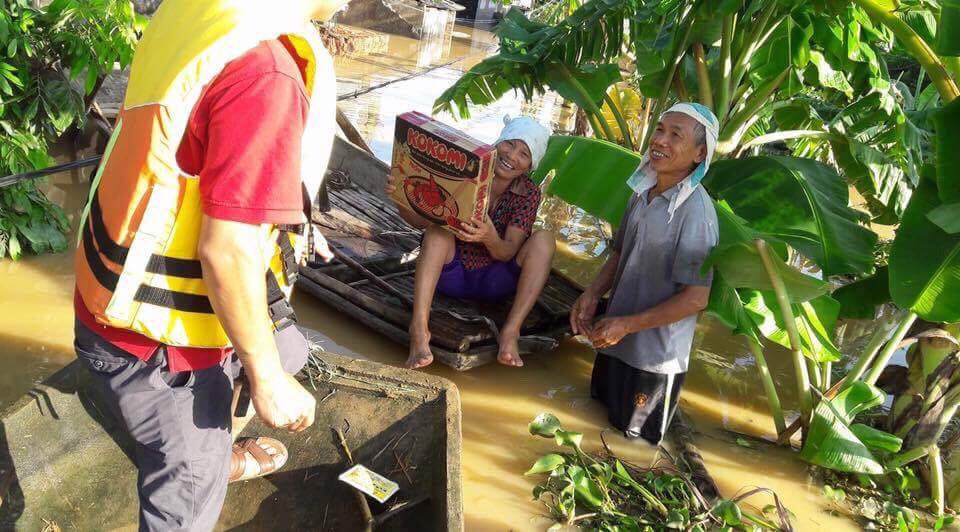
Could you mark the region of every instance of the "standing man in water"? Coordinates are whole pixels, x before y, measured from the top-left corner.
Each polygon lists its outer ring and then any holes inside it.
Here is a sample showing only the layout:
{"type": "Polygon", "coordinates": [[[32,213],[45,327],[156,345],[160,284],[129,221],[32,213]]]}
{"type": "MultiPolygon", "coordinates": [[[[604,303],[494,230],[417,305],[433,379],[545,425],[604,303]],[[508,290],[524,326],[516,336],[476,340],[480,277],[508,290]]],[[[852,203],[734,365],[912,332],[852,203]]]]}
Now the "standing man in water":
{"type": "Polygon", "coordinates": [[[345,0],[280,0],[273,2],[238,0],[165,0],[153,18],[136,51],[124,104],[91,190],[90,201],[80,226],[82,244],[76,253],[76,350],[110,409],[135,442],[141,530],[212,530],[219,518],[228,483],[273,472],[284,465],[288,452],[278,440],[251,437],[232,445],[233,382],[242,368],[249,385],[251,405],[266,425],[300,433],[314,422],[316,400],[291,376],[306,363],[307,345],[287,300],[309,237],[309,208],[318,191],[333,141],[336,82],[331,60],[310,20],[327,20],[345,0]]]}
{"type": "Polygon", "coordinates": [[[614,239],[613,250],[599,274],[572,307],[570,321],[574,334],[586,335],[598,351],[591,379],[591,395],[607,405],[609,421],[629,438],[641,438],[658,446],[672,417],[688,365],[698,313],[707,307],[713,272],[701,273],[703,263],[718,239],[718,224],[711,198],[699,184],[708,169],[718,137],[718,121],[711,111],[700,104],[677,104],[661,116],[646,153],[629,183],[634,192],[614,239]],[[600,299],[612,290],[605,318],[594,323],[593,319],[600,299]]]}

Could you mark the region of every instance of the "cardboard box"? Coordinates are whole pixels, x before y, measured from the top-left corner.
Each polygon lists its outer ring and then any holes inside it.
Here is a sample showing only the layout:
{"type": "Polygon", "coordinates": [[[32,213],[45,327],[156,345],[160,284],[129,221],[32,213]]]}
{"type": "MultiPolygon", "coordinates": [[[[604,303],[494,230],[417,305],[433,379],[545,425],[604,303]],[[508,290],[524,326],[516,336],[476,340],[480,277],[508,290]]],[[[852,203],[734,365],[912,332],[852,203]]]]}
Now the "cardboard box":
{"type": "Polygon", "coordinates": [[[399,179],[393,199],[399,208],[411,211],[439,225],[460,229],[463,223],[472,219],[482,219],[486,212],[496,157],[495,147],[482,142],[418,112],[408,112],[398,116],[396,122],[393,157],[393,175],[399,179]]]}

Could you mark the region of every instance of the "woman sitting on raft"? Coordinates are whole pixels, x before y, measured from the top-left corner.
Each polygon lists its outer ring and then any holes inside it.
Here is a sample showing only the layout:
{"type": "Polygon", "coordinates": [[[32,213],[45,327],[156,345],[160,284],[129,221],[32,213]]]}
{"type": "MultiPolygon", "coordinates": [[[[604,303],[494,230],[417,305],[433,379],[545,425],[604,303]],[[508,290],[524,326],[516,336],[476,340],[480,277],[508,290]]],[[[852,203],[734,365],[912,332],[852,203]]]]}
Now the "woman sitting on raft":
{"type": "MultiPolygon", "coordinates": [[[[415,275],[414,308],[409,330],[411,341],[406,368],[421,368],[433,362],[430,346],[429,316],[435,291],[454,298],[499,302],[515,296],[511,309],[499,332],[498,362],[511,366],[522,366],[518,344],[521,326],[537,300],[549,276],[555,245],[554,235],[547,231],[532,231],[541,198],[540,189],[527,176],[544,156],[549,138],[549,131],[531,118],[519,117],[514,119],[504,118],[505,125],[496,143],[497,159],[487,215],[482,222],[467,223],[456,235],[412,212],[400,208],[401,217],[415,227],[425,229],[415,275]]],[[[394,192],[397,178],[391,175],[385,188],[388,195],[394,192]]]]}

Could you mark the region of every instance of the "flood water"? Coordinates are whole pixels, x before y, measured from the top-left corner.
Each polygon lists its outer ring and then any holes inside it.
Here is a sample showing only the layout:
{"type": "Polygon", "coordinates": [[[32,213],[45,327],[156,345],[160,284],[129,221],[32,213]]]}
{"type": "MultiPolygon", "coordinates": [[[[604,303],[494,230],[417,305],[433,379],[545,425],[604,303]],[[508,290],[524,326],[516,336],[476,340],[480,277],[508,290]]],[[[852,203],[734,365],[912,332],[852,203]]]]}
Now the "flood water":
{"type": "MultiPolygon", "coordinates": [[[[584,432],[584,447],[591,451],[600,448],[599,432],[607,428],[604,410],[588,396],[593,353],[588,347],[570,339],[554,352],[527,356],[524,368],[507,368],[495,364],[460,373],[438,364],[425,370],[453,381],[460,390],[463,412],[463,491],[467,530],[544,530],[552,524],[530,494],[536,479],[522,475],[538,457],[554,450],[553,441],[528,436],[526,425],[539,412],[553,412],[569,430],[584,432]]],[[[727,498],[743,489],[758,486],[774,489],[797,517],[796,530],[829,528],[834,531],[859,529],[853,521],[832,515],[818,485],[809,480],[806,468],[793,452],[753,442],[753,449],[738,445],[728,429],[769,439],[774,431],[757,374],[745,344],[705,318],[698,332],[698,345],[680,402],[703,434],[697,441],[708,467],[727,498]]],[[[341,102],[341,106],[381,158],[389,159],[394,116],[411,109],[429,113],[433,100],[463,72],[493,50],[490,33],[457,26],[453,34],[430,43],[390,36],[388,54],[337,59],[340,94],[349,94],[454,60],[451,64],[341,102]]],[[[72,360],[72,253],[26,258],[20,262],[0,261],[0,292],[3,302],[0,329],[0,407],[6,406],[50,372],[72,360]]],[[[406,347],[392,343],[302,293],[294,301],[303,324],[323,332],[348,349],[384,363],[398,365],[405,359],[406,347]]],[[[528,106],[513,98],[477,111],[470,121],[456,125],[483,140],[495,139],[502,114],[531,114],[546,122],[563,122],[565,114],[551,95],[528,106]]],[[[594,224],[592,237],[582,237],[580,231],[566,231],[556,265],[578,278],[587,280],[605,251],[594,224]]],[[[76,172],[54,176],[49,185],[50,197],[64,205],[73,220],[77,218],[87,190],[87,179],[76,172]]],[[[769,350],[768,361],[787,409],[793,406],[790,358],[785,351],[769,350]]],[[[649,463],[657,457],[654,449],[607,432],[607,441],[617,454],[635,463],[649,463]]],[[[569,219],[553,219],[548,224],[572,227],[569,219]]],[[[755,503],[761,508],[773,500],[758,495],[755,503]]],[[[591,226],[585,220],[575,220],[588,234],[591,226]]]]}

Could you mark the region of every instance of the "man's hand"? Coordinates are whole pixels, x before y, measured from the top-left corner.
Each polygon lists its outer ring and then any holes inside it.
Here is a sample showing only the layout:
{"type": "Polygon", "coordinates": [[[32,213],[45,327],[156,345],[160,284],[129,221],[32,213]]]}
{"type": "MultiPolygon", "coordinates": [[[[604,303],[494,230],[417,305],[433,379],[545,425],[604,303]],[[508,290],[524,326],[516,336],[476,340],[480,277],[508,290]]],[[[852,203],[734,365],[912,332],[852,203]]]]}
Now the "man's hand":
{"type": "Polygon", "coordinates": [[[626,335],[630,333],[627,320],[621,317],[604,318],[597,323],[590,332],[589,338],[595,349],[603,349],[618,344],[626,335]]]}
{"type": "Polygon", "coordinates": [[[570,324],[574,335],[589,334],[592,328],[592,321],[598,305],[599,297],[593,294],[592,290],[585,290],[575,302],[570,311],[570,324]]]}
{"type": "Polygon", "coordinates": [[[315,416],[316,400],[293,376],[285,373],[281,371],[268,377],[255,379],[249,376],[251,401],[257,414],[266,425],[272,428],[283,428],[291,432],[301,432],[313,424],[315,416]]]}
{"type": "Polygon", "coordinates": [[[488,214],[485,214],[483,222],[468,221],[463,224],[463,229],[458,232],[458,236],[462,241],[469,242],[477,242],[487,244],[493,243],[494,239],[499,237],[496,228],[488,214]]]}

